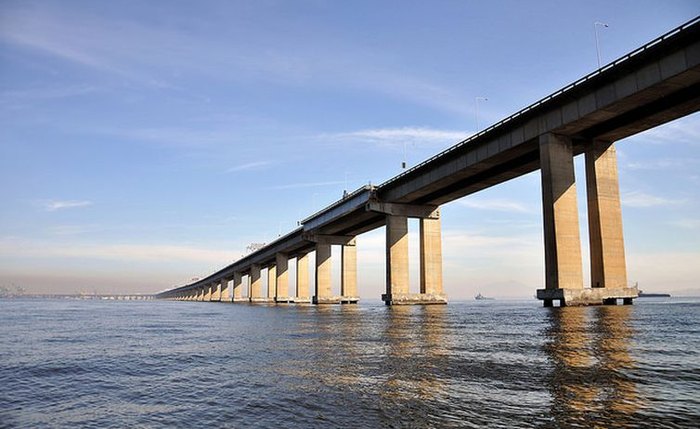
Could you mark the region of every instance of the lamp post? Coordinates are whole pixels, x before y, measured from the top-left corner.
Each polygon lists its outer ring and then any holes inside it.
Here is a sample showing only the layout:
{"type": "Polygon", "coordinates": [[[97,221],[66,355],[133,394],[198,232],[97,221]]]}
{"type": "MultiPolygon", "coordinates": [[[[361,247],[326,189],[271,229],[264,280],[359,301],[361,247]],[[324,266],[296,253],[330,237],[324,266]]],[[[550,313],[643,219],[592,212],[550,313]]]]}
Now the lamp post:
{"type": "Polygon", "coordinates": [[[609,28],[608,24],[603,23],[598,21],[597,21],[595,22],[594,23],[594,31],[595,35],[596,47],[598,66],[599,70],[601,67],[601,58],[599,42],[598,29],[599,25],[601,27],[609,28]]]}

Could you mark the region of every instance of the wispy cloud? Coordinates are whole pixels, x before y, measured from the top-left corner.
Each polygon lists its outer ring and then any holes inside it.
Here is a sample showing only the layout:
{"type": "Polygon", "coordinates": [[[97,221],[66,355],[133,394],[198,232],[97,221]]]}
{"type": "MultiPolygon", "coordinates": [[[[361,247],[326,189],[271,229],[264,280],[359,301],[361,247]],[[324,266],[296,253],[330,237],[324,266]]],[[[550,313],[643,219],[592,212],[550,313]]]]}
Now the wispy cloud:
{"type": "Polygon", "coordinates": [[[274,189],[278,190],[285,189],[310,188],[316,187],[333,186],[342,184],[346,183],[343,181],[323,181],[319,182],[310,182],[294,183],[276,186],[270,187],[266,189],[274,189]]]}
{"type": "Polygon", "coordinates": [[[646,208],[651,207],[682,204],[686,201],[675,199],[670,199],[638,191],[634,191],[621,195],[622,204],[629,207],[646,208]]]}
{"type": "Polygon", "coordinates": [[[641,161],[637,161],[626,164],[626,167],[632,170],[673,170],[687,167],[693,165],[700,164],[700,159],[688,158],[679,159],[667,158],[665,159],[660,159],[641,161]]]}
{"type": "Polygon", "coordinates": [[[57,99],[68,98],[86,95],[99,91],[96,87],[88,85],[69,85],[67,86],[48,86],[9,90],[0,92],[0,106],[7,108],[14,109],[21,108],[36,102],[57,99]]]}
{"type": "Polygon", "coordinates": [[[92,205],[92,201],[80,200],[51,200],[43,203],[44,210],[51,212],[59,210],[75,208],[84,207],[92,205]]]}
{"type": "Polygon", "coordinates": [[[462,140],[468,136],[470,132],[455,130],[443,130],[425,127],[401,127],[399,128],[389,128],[367,129],[349,132],[322,134],[316,137],[321,140],[332,141],[349,141],[392,146],[407,143],[413,143],[431,145],[437,145],[454,144],[462,140]]]}
{"type": "Polygon", "coordinates": [[[673,225],[686,229],[696,229],[700,230],[700,219],[697,219],[689,218],[687,219],[682,219],[672,222],[673,225]]]}
{"type": "MultiPolygon", "coordinates": [[[[424,77],[407,73],[406,64],[393,63],[384,52],[373,52],[365,46],[357,46],[347,41],[332,43],[318,37],[294,44],[271,37],[255,37],[257,32],[241,37],[240,31],[254,31],[241,22],[242,30],[233,32],[221,31],[217,39],[212,39],[204,32],[193,31],[183,32],[164,26],[157,26],[136,21],[110,20],[82,11],[53,8],[47,5],[5,8],[3,24],[0,28],[0,40],[52,56],[102,73],[109,74],[149,87],[180,90],[177,83],[182,76],[193,75],[229,81],[260,81],[289,86],[311,85],[333,88],[340,87],[366,91],[464,116],[471,112],[458,88],[448,87],[424,77]],[[336,55],[339,50],[343,52],[342,56],[336,55]],[[254,37],[257,43],[249,43],[254,37]]],[[[236,21],[228,27],[237,28],[236,21]]]]}
{"type": "Polygon", "coordinates": [[[656,127],[630,138],[632,140],[651,143],[662,144],[672,143],[674,145],[679,143],[696,145],[700,143],[700,112],[692,115],[682,118],[662,126],[656,127]]]}
{"type": "Polygon", "coordinates": [[[10,258],[73,258],[140,262],[161,261],[165,262],[175,260],[193,262],[205,262],[213,264],[222,264],[232,260],[234,256],[242,253],[228,250],[161,244],[99,244],[61,243],[13,238],[0,239],[0,255],[10,258]]]}
{"type": "Polygon", "coordinates": [[[271,161],[254,161],[234,166],[227,169],[227,172],[233,172],[246,171],[263,169],[263,168],[271,165],[274,163],[271,161]]]}
{"type": "Polygon", "coordinates": [[[458,204],[467,207],[482,210],[498,211],[502,212],[517,213],[534,213],[533,209],[515,201],[504,199],[488,199],[470,197],[459,200],[458,204]]]}

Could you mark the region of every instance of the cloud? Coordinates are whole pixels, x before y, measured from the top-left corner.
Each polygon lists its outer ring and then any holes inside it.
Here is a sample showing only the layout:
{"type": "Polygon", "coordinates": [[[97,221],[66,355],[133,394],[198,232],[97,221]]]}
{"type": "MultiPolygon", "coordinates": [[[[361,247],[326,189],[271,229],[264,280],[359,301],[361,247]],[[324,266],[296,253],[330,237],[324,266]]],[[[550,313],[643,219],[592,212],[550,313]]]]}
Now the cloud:
{"type": "Polygon", "coordinates": [[[399,128],[390,128],[368,129],[342,133],[337,133],[323,134],[316,137],[323,140],[338,141],[352,141],[391,146],[407,143],[417,143],[431,145],[436,145],[455,144],[464,139],[470,134],[466,131],[450,130],[443,130],[424,127],[403,127],[399,128]]]}
{"type": "Polygon", "coordinates": [[[51,212],[59,210],[74,208],[84,207],[92,205],[92,201],[78,200],[52,200],[44,203],[43,205],[45,210],[51,212]]]}
{"type": "Polygon", "coordinates": [[[655,160],[632,162],[625,165],[631,170],[673,170],[683,168],[690,165],[694,165],[700,163],[700,160],[692,158],[675,159],[670,158],[662,159],[655,160]]]}
{"type": "Polygon", "coordinates": [[[99,91],[96,87],[88,85],[70,85],[68,86],[59,86],[51,87],[49,86],[10,90],[0,92],[0,106],[11,109],[15,109],[24,107],[29,104],[36,102],[81,96],[90,94],[99,91]]]}
{"type": "Polygon", "coordinates": [[[672,222],[672,225],[686,229],[699,229],[700,231],[700,219],[694,219],[688,218],[690,219],[682,219],[672,222]]]}
{"type": "Polygon", "coordinates": [[[472,197],[468,197],[458,201],[458,204],[467,207],[482,210],[498,211],[502,212],[517,213],[535,213],[532,209],[518,202],[504,199],[484,199],[472,197]]]}
{"type": "Polygon", "coordinates": [[[68,243],[30,240],[15,238],[0,239],[0,255],[7,258],[52,258],[85,259],[142,262],[170,261],[203,262],[223,264],[232,260],[233,255],[238,255],[243,252],[186,246],[161,244],[110,244],[68,243]]]}
{"type": "Polygon", "coordinates": [[[231,168],[227,169],[227,172],[234,172],[254,170],[258,170],[270,165],[274,163],[271,161],[254,161],[250,162],[231,167],[231,168]]]}
{"type": "Polygon", "coordinates": [[[270,187],[266,189],[274,189],[278,190],[285,189],[308,188],[316,187],[331,186],[339,185],[345,183],[345,181],[323,181],[319,182],[309,182],[295,183],[276,186],[270,187]]]}
{"type": "Polygon", "coordinates": [[[214,39],[204,32],[195,30],[185,31],[143,22],[102,18],[83,11],[53,8],[45,4],[35,7],[6,7],[0,30],[0,39],[7,43],[37,51],[106,74],[110,74],[147,87],[181,90],[174,82],[190,75],[228,81],[259,81],[287,86],[302,86],[307,85],[367,91],[465,116],[471,112],[458,88],[444,86],[423,77],[407,75],[407,64],[393,64],[384,52],[373,52],[366,47],[344,41],[315,37],[296,43],[267,34],[260,35],[245,22],[229,22],[226,28],[221,28],[214,39]]]}
{"type": "Polygon", "coordinates": [[[658,127],[653,128],[630,138],[630,140],[637,140],[650,143],[665,144],[687,144],[696,145],[700,143],[700,114],[696,113],[663,125],[658,127]]]}
{"type": "Polygon", "coordinates": [[[654,207],[658,206],[677,205],[682,204],[686,201],[680,200],[670,199],[653,195],[638,191],[633,191],[622,195],[621,199],[624,206],[642,208],[654,207]]]}

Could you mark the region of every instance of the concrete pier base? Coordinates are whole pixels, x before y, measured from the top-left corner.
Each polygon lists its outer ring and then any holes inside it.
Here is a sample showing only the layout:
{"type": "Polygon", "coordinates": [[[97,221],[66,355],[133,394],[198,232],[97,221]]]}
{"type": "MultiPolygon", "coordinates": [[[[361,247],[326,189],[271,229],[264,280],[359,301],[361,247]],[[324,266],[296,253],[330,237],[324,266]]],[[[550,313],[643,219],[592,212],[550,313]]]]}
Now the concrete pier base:
{"type": "Polygon", "coordinates": [[[249,302],[254,303],[274,303],[275,301],[273,297],[251,297],[249,302]]]}
{"type": "Polygon", "coordinates": [[[298,303],[312,303],[312,297],[310,296],[298,296],[292,298],[293,301],[291,302],[298,303]]]}
{"type": "Polygon", "coordinates": [[[447,298],[445,294],[433,293],[394,293],[390,294],[382,294],[382,299],[386,305],[418,305],[441,304],[447,304],[447,298]]]}
{"type": "Polygon", "coordinates": [[[275,302],[278,303],[294,303],[295,298],[294,297],[290,297],[286,296],[288,297],[275,297],[275,302]]]}
{"type": "Polygon", "coordinates": [[[312,303],[315,304],[340,304],[341,302],[341,296],[315,296],[313,297],[312,298],[312,303]]]}
{"type": "Polygon", "coordinates": [[[340,303],[343,304],[357,304],[360,298],[358,297],[360,296],[340,296],[340,303]]]}
{"type": "Polygon", "coordinates": [[[544,307],[552,307],[554,300],[559,300],[561,306],[611,305],[615,305],[618,299],[622,299],[624,304],[628,305],[631,304],[633,299],[638,297],[638,291],[637,287],[626,287],[622,288],[574,288],[540,289],[537,290],[537,298],[544,301],[544,307]]]}

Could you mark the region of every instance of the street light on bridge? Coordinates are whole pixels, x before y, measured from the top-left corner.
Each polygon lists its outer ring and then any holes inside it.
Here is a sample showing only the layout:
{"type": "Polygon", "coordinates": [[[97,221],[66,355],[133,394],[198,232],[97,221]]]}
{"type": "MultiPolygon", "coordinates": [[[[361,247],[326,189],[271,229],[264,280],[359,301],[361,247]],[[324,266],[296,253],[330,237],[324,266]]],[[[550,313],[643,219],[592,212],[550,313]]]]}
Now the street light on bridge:
{"type": "Polygon", "coordinates": [[[601,58],[599,42],[598,29],[599,25],[600,27],[609,28],[608,24],[597,21],[595,22],[594,23],[594,31],[595,35],[596,47],[598,65],[598,69],[602,68],[601,67],[601,58]]]}

